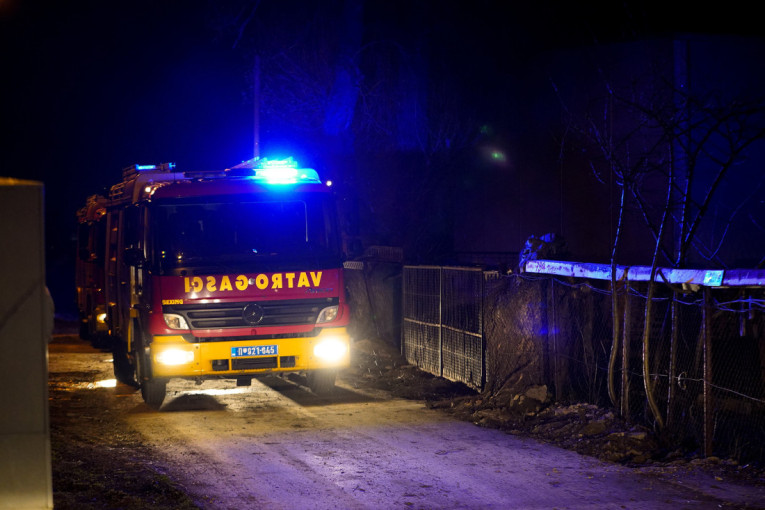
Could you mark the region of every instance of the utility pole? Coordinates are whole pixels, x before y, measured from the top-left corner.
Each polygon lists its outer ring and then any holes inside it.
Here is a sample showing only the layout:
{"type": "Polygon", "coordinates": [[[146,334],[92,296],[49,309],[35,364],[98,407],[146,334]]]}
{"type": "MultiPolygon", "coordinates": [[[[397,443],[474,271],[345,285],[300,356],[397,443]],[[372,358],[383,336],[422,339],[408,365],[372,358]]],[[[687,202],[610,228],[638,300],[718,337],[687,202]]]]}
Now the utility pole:
{"type": "Polygon", "coordinates": [[[688,220],[687,211],[689,200],[688,194],[692,193],[688,163],[687,151],[691,141],[689,113],[690,79],[690,44],[688,39],[682,37],[674,40],[673,46],[674,84],[673,90],[675,110],[674,117],[679,121],[675,129],[676,133],[672,142],[672,152],[670,174],[681,194],[676,198],[674,208],[678,209],[674,215],[678,219],[674,222],[673,235],[674,241],[673,252],[675,268],[684,263],[682,250],[683,238],[685,234],[685,225],[688,220]]]}
{"type": "Polygon", "coordinates": [[[254,135],[253,158],[255,159],[259,158],[260,151],[259,148],[259,120],[260,86],[260,57],[256,53],[254,62],[253,91],[254,125],[254,135]]]}

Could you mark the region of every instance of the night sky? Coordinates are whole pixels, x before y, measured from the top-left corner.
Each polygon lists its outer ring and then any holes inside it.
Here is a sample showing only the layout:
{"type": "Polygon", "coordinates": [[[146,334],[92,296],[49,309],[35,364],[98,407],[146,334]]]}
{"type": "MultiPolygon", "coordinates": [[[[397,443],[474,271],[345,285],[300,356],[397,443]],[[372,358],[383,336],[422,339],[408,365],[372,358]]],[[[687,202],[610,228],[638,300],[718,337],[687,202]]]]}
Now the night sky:
{"type": "MultiPolygon", "coordinates": [[[[345,43],[335,28],[342,22],[343,3],[263,0],[259,2],[170,1],[166,2],[39,1],[0,0],[0,28],[2,92],[0,99],[0,175],[44,181],[46,190],[48,280],[61,311],[73,312],[72,274],[74,213],[87,196],[115,182],[123,167],[136,163],[177,162],[180,168],[210,169],[230,166],[253,155],[253,64],[255,51],[275,59],[279,46],[303,45],[319,64],[325,59],[328,67],[345,43]],[[316,44],[325,32],[327,44],[316,44]]],[[[381,43],[404,48],[427,45],[427,52],[419,53],[432,71],[428,82],[456,80],[464,110],[501,122],[503,86],[524,63],[548,50],[603,42],[629,40],[670,31],[734,32],[760,35],[754,14],[729,2],[711,12],[697,3],[677,4],[634,2],[533,2],[533,7],[516,2],[479,0],[468,2],[439,2],[367,1],[363,11],[363,48],[381,43]]],[[[304,137],[312,121],[309,113],[298,121],[275,113],[279,90],[267,89],[272,98],[261,114],[261,153],[285,145],[307,154],[308,164],[322,166],[321,143],[304,137]]],[[[384,62],[366,62],[368,74],[385,73],[384,62]]]]}

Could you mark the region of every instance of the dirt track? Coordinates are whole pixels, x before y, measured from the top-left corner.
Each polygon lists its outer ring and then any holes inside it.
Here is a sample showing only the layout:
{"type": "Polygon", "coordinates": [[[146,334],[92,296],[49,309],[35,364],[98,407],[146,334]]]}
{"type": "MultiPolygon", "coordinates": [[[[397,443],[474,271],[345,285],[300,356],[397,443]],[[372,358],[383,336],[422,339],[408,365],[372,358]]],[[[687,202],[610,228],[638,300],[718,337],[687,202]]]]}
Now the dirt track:
{"type": "MultiPolygon", "coordinates": [[[[495,430],[481,428],[427,408],[422,401],[397,399],[384,392],[365,387],[352,372],[341,378],[336,396],[321,400],[295,382],[275,377],[253,382],[252,387],[238,388],[230,380],[200,385],[180,380],[170,382],[168,399],[158,413],[141,403],[140,396],[126,387],[102,388],[96,382],[112,378],[108,356],[74,340],[60,340],[51,345],[50,372],[55,395],[70,399],[67,415],[71,420],[69,433],[92,436],[129,434],[151,458],[141,460],[157,473],[166,474],[203,509],[279,508],[627,508],[631,509],[753,507],[765,500],[763,488],[735,486],[711,479],[684,480],[647,474],[495,430]]],[[[113,464],[120,465],[119,455],[132,456],[129,448],[103,450],[113,464]]]]}

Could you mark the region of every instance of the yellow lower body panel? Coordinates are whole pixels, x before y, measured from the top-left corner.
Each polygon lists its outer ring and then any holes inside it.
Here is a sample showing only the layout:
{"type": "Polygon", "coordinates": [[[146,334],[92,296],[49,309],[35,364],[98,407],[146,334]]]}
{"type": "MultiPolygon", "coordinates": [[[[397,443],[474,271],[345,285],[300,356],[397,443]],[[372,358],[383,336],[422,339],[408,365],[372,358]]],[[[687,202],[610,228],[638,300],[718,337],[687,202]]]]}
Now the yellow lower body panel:
{"type": "Polygon", "coordinates": [[[181,336],[155,336],[151,345],[151,355],[152,373],[155,378],[176,377],[206,377],[252,375],[273,372],[296,372],[327,369],[336,369],[348,367],[350,363],[350,338],[345,328],[324,328],[318,336],[308,338],[302,337],[295,338],[224,341],[193,343],[186,342],[181,336]]]}

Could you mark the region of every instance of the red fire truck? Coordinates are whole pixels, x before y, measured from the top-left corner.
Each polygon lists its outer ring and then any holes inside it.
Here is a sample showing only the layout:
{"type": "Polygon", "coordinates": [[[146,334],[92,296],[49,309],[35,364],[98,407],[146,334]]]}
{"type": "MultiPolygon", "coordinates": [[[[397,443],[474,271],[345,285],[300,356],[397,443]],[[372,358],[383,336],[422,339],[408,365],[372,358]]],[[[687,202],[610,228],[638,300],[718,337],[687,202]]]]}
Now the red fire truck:
{"type": "MultiPolygon", "coordinates": [[[[349,313],[343,280],[340,238],[332,195],[314,170],[299,168],[291,158],[276,161],[259,158],[219,172],[177,172],[173,164],[132,166],[123,171],[123,180],[112,187],[104,201],[104,214],[91,224],[92,229],[103,228],[103,246],[92,246],[104,256],[80,253],[78,273],[87,270],[88,259],[102,266],[106,325],[113,347],[115,376],[122,382],[139,386],[144,402],[157,409],[164,401],[167,383],[171,378],[212,379],[236,379],[238,385],[249,385],[252,378],[274,372],[305,372],[309,388],[319,395],[333,390],[337,370],[349,366],[349,313]]],[[[81,313],[89,328],[97,327],[98,315],[83,307],[81,313]]]]}
{"type": "Polygon", "coordinates": [[[108,341],[108,328],[106,322],[107,317],[104,294],[104,262],[106,198],[100,195],[93,195],[87,199],[86,205],[77,212],[78,226],[77,232],[78,246],[76,279],[77,301],[80,314],[80,337],[98,347],[106,346],[108,341]]]}

